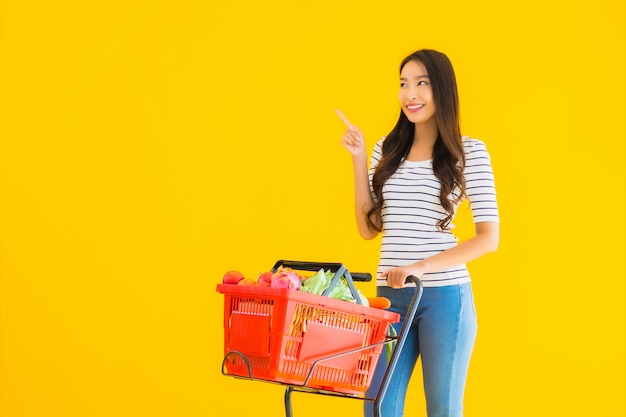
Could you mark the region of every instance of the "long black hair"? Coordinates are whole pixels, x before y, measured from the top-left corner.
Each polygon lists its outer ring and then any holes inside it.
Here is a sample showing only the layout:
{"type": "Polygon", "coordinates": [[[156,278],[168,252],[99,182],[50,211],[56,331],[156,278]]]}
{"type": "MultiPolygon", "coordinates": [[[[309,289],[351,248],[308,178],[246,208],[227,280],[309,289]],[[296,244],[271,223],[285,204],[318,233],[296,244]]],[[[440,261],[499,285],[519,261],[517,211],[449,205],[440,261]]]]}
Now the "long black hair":
{"type": "MultiPolygon", "coordinates": [[[[456,79],[452,64],[446,55],[438,51],[423,49],[412,53],[403,60],[400,66],[400,72],[407,63],[413,61],[423,64],[429,77],[435,108],[435,116],[438,128],[438,134],[433,151],[433,172],[441,184],[440,201],[447,214],[437,225],[440,230],[448,229],[454,213],[454,207],[465,195],[465,179],[463,174],[465,158],[460,130],[459,113],[459,103],[456,79]]],[[[395,126],[385,139],[382,146],[382,157],[374,172],[372,185],[375,198],[374,205],[367,213],[367,222],[370,229],[380,233],[381,229],[372,219],[380,215],[384,203],[382,192],[383,185],[397,169],[402,161],[408,154],[414,139],[415,126],[401,110],[399,118],[395,126]]]]}

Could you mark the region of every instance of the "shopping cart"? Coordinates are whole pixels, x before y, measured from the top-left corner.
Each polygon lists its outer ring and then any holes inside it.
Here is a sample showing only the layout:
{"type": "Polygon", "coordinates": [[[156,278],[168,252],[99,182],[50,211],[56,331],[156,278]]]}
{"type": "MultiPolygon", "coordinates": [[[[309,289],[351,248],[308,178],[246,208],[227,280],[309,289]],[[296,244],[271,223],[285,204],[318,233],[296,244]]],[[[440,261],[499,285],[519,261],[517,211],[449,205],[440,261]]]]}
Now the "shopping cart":
{"type": "Polygon", "coordinates": [[[363,306],[353,281],[371,281],[370,273],[350,273],[342,263],[309,262],[278,260],[270,271],[275,272],[281,267],[302,271],[330,270],[334,275],[329,287],[320,295],[280,288],[219,284],[216,290],[224,295],[224,357],[222,363],[222,375],[280,384],[286,386],[284,401],[286,417],[293,417],[292,392],[300,392],[356,399],[374,403],[374,417],[380,417],[381,406],[423,292],[422,284],[418,278],[411,276],[406,280],[413,282],[417,288],[398,335],[390,335],[390,325],[399,321],[400,316],[394,312],[363,306]],[[369,386],[378,361],[385,346],[392,346],[391,355],[381,384],[374,399],[366,397],[365,392],[369,386]],[[338,283],[343,275],[356,303],[337,300],[326,296],[338,283]]]}

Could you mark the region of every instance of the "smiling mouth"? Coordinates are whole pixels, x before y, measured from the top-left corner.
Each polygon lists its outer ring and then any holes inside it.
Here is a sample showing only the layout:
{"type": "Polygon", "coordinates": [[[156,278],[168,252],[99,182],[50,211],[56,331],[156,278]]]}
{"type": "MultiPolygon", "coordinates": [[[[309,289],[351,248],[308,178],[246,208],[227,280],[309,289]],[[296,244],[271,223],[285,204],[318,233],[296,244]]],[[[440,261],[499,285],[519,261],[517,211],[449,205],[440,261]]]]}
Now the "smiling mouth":
{"type": "Polygon", "coordinates": [[[419,110],[425,106],[422,104],[415,104],[413,105],[408,105],[406,106],[409,111],[415,111],[419,110]]]}

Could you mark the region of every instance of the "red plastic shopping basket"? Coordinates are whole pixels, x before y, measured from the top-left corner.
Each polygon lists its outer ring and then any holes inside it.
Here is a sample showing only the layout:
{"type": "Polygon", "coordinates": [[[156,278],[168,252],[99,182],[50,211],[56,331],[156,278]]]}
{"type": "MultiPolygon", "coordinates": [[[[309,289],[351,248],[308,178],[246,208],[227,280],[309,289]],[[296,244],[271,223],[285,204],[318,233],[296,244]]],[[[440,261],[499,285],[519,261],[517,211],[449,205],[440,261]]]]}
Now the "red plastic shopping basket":
{"type": "Polygon", "coordinates": [[[399,315],[388,311],[289,289],[219,284],[216,290],[224,295],[224,349],[226,374],[343,393],[356,395],[363,394],[368,387],[388,333],[389,325],[399,321],[399,315]]]}

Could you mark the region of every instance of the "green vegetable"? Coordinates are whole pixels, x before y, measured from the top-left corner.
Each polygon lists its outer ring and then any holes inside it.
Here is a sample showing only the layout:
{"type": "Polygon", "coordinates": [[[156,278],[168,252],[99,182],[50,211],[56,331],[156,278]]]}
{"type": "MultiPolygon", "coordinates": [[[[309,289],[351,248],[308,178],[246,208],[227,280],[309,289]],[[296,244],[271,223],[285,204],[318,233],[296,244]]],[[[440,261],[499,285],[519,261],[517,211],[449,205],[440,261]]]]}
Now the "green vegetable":
{"type": "MultiPolygon", "coordinates": [[[[329,286],[335,274],[329,270],[320,269],[316,274],[303,281],[300,291],[321,295],[329,286]]],[[[352,294],[345,278],[343,275],[327,295],[328,297],[340,300],[347,301],[356,302],[352,294]]],[[[367,300],[359,292],[359,296],[363,304],[367,306],[367,300]]]]}
{"type": "Polygon", "coordinates": [[[329,297],[345,301],[354,301],[354,298],[344,278],[342,277],[331,290],[328,295],[329,297]]]}
{"type": "Polygon", "coordinates": [[[329,287],[330,281],[327,281],[326,276],[323,269],[320,269],[316,274],[310,277],[303,281],[300,291],[314,294],[321,295],[324,290],[329,287]]]}

